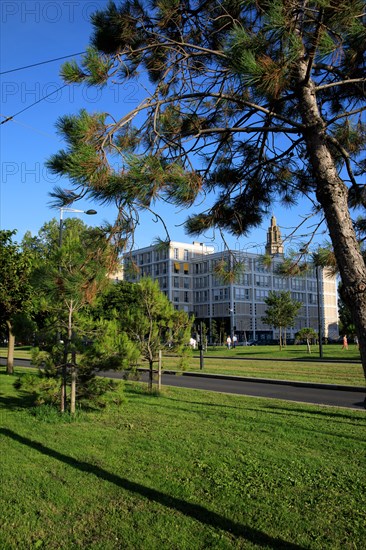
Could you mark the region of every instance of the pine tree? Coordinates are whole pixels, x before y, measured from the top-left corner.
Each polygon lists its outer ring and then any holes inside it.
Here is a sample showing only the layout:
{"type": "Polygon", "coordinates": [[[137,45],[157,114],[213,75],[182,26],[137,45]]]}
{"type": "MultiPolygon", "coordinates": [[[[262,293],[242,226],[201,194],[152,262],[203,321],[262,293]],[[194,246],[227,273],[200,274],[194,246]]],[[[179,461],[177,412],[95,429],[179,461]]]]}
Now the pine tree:
{"type": "Polygon", "coordinates": [[[79,345],[80,335],[83,324],[82,312],[95,301],[98,294],[110,283],[108,275],[116,265],[116,253],[98,229],[88,227],[80,220],[70,219],[65,221],[61,240],[58,226],[55,220],[43,226],[37,237],[31,238],[27,235],[24,241],[24,247],[29,250],[33,250],[33,261],[32,282],[41,303],[40,307],[53,322],[48,325],[49,333],[43,333],[56,370],[62,368],[61,410],[66,411],[66,394],[67,368],[71,373],[70,409],[73,414],[75,410],[77,369],[76,364],[76,356],[80,349],[79,345]]]}
{"type": "Polygon", "coordinates": [[[55,172],[67,176],[74,182],[77,192],[104,201],[116,201],[119,206],[117,229],[124,246],[135,228],[140,210],[151,209],[158,198],[186,207],[198,203],[202,210],[187,218],[186,229],[192,235],[198,235],[213,227],[240,236],[261,224],[264,214],[275,199],[289,206],[306,196],[315,210],[326,222],[342,280],[343,298],[351,310],[357,327],[363,364],[366,376],[366,268],[357,239],[352,215],[354,208],[363,213],[366,203],[366,189],[362,180],[366,164],[359,159],[365,141],[365,130],[361,115],[365,108],[364,54],[365,50],[364,2],[360,0],[233,0],[194,2],[124,0],[118,7],[114,2],[92,16],[94,31],[91,45],[80,66],[74,62],[63,65],[62,74],[67,82],[103,86],[109,81],[121,81],[147,75],[151,84],[146,99],[121,118],[107,114],[89,114],[85,111],[59,119],[58,127],[68,147],[52,157],[47,165],[55,172]],[[206,208],[202,197],[213,196],[206,208]],[[120,167],[115,167],[116,154],[120,159],[120,167]]]}
{"type": "Polygon", "coordinates": [[[262,317],[262,322],[268,325],[279,329],[279,345],[281,350],[283,345],[286,345],[286,328],[293,327],[294,325],[297,314],[302,305],[302,303],[291,299],[291,295],[290,291],[286,291],[276,292],[270,291],[268,297],[265,298],[265,302],[267,306],[264,317],[262,317]]]}

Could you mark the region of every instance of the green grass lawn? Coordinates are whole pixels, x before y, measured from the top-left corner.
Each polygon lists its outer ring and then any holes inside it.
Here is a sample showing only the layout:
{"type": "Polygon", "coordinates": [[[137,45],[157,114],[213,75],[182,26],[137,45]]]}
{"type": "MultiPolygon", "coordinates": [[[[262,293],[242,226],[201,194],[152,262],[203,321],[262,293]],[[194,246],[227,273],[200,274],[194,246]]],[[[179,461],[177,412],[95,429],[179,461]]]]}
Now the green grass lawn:
{"type": "Polygon", "coordinates": [[[1,417],[0,442],[2,455],[0,512],[2,550],[43,548],[48,549],[128,550],[269,549],[364,549],[366,537],[366,469],[365,465],[366,419],[365,412],[190,390],[165,388],[160,396],[146,394],[142,384],[122,383],[109,408],[99,412],[80,412],[72,422],[68,415],[62,417],[43,408],[33,409],[29,398],[13,388],[14,377],[6,376],[3,371],[0,376],[0,399],[1,417]]]}
{"type": "MultiPolygon", "coordinates": [[[[23,359],[30,359],[31,357],[31,346],[16,346],[14,355],[16,358],[23,359]]],[[[0,357],[6,357],[7,355],[7,347],[3,346],[1,347],[0,348],[0,357]]]]}
{"type": "MultiPolygon", "coordinates": [[[[279,345],[273,345],[243,346],[239,346],[234,349],[228,350],[225,346],[209,347],[206,353],[213,356],[250,358],[266,358],[288,360],[292,360],[313,361],[319,359],[319,348],[317,345],[310,348],[310,355],[305,344],[291,345],[284,347],[280,350],[279,345]]],[[[328,344],[323,346],[323,360],[333,360],[360,361],[360,352],[356,345],[350,344],[348,350],[343,350],[341,344],[328,344]]],[[[199,353],[196,349],[195,353],[199,353]]]]}
{"type": "MultiPolygon", "coordinates": [[[[312,346],[312,353],[308,354],[305,344],[297,346],[289,346],[285,349],[279,350],[278,346],[261,346],[239,347],[228,351],[225,347],[210,348],[204,352],[204,372],[216,374],[223,374],[248,377],[323,383],[356,386],[365,386],[365,379],[361,363],[359,350],[354,346],[350,346],[349,350],[342,350],[340,345],[328,345],[323,347],[323,360],[319,359],[318,349],[312,346]]],[[[195,351],[186,370],[195,371],[200,371],[199,351],[195,351]]],[[[162,365],[167,369],[176,367],[177,359],[166,356],[162,365]]]]}
{"type": "MultiPolygon", "coordinates": [[[[345,362],[337,363],[336,362],[302,361],[265,360],[251,358],[244,361],[230,360],[225,357],[218,359],[208,355],[204,355],[203,373],[222,374],[236,376],[271,379],[298,381],[353,386],[365,386],[365,379],[362,367],[360,363],[345,362]]],[[[165,357],[163,361],[163,367],[166,369],[177,369],[178,359],[170,357],[165,357]]],[[[201,372],[199,357],[195,357],[190,360],[187,370],[195,372],[201,372]]]]}
{"type": "MultiPolygon", "coordinates": [[[[359,350],[351,344],[349,350],[342,350],[340,345],[328,345],[323,347],[324,355],[323,360],[319,359],[317,347],[312,347],[312,354],[307,354],[306,345],[290,346],[280,351],[278,346],[266,346],[238,347],[229,351],[224,347],[210,348],[204,352],[204,373],[223,374],[247,377],[323,383],[356,386],[365,386],[365,379],[361,363],[359,350]]],[[[195,351],[189,359],[186,370],[193,371],[200,371],[199,351],[195,351]]],[[[165,354],[163,358],[163,369],[177,369],[178,359],[165,354]]],[[[15,358],[30,358],[30,347],[16,348],[15,358]]],[[[5,356],[5,351],[3,347],[0,351],[0,356],[5,356]]]]}

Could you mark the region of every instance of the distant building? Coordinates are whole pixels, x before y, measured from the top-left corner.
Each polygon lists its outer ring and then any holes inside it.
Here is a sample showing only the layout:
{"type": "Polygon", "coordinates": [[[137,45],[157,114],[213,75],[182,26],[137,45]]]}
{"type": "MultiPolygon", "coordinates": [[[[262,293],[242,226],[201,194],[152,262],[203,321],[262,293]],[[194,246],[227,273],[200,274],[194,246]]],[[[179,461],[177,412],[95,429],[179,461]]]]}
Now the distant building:
{"type": "Polygon", "coordinates": [[[319,317],[324,338],[338,338],[337,280],[326,269],[314,269],[301,276],[286,277],[278,274],[277,267],[283,260],[283,246],[280,231],[273,215],[267,235],[266,254],[271,256],[272,260],[268,266],[263,260],[263,255],[235,250],[227,251],[216,251],[214,246],[198,242],[189,243],[171,242],[168,247],[152,246],[133,251],[124,257],[124,280],[135,282],[144,276],[158,280],[161,289],[177,309],[181,309],[194,315],[197,321],[203,321],[210,330],[214,320],[217,329],[228,334],[236,334],[239,341],[256,340],[264,342],[278,339],[278,331],[264,324],[261,319],[264,315],[267,306],[264,301],[270,291],[290,291],[293,299],[299,301],[303,304],[297,317],[295,327],[287,330],[287,339],[291,340],[301,328],[310,327],[318,332],[319,317]],[[232,265],[234,259],[242,263],[243,267],[234,282],[224,281],[217,273],[217,265],[232,265]]]}
{"type": "Polygon", "coordinates": [[[284,250],[280,230],[277,225],[276,218],[272,215],[271,221],[271,225],[267,232],[267,243],[265,249],[265,253],[268,255],[275,255],[282,254],[283,256],[284,250]]]}

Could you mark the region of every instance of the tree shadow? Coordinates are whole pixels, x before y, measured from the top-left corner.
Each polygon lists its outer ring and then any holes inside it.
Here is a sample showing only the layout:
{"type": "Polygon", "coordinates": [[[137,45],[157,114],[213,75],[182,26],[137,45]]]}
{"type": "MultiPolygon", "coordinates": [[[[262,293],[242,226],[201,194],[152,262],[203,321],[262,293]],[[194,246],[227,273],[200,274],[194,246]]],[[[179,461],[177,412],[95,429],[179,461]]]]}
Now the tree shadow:
{"type": "Polygon", "coordinates": [[[91,473],[100,478],[116,485],[127,491],[137,494],[161,505],[184,514],[184,515],[209,526],[226,531],[237,537],[241,537],[260,546],[273,549],[294,550],[305,550],[304,548],[296,544],[277,538],[272,537],[261,531],[251,527],[239,524],[198,504],[191,503],[169,495],[143,485],[118,476],[99,467],[83,461],[76,460],[69,456],[49,448],[38,442],[22,436],[9,429],[4,428],[0,428],[0,433],[23,445],[26,445],[40,453],[62,462],[82,472],[91,473]]]}
{"type": "MultiPolygon", "coordinates": [[[[324,407],[324,410],[311,410],[310,407],[316,406],[309,403],[309,409],[303,408],[291,407],[291,409],[284,408],[279,406],[275,406],[267,405],[260,410],[263,412],[267,412],[271,414],[275,414],[287,416],[298,416],[299,413],[304,414],[310,416],[329,417],[332,421],[343,424],[359,426],[359,423],[355,422],[355,415],[344,412],[333,411],[329,408],[324,407]],[[343,420],[349,420],[352,422],[343,422],[343,420]]],[[[355,412],[361,413],[364,411],[356,409],[351,410],[355,412]]],[[[362,405],[365,401],[361,401],[358,405],[362,405]]],[[[363,420],[363,418],[361,417],[358,419],[363,420]]]]}
{"type": "Polygon", "coordinates": [[[16,396],[13,397],[9,396],[3,397],[5,396],[0,395],[0,409],[15,410],[28,409],[34,406],[34,402],[35,400],[33,395],[27,394],[16,396]]]}

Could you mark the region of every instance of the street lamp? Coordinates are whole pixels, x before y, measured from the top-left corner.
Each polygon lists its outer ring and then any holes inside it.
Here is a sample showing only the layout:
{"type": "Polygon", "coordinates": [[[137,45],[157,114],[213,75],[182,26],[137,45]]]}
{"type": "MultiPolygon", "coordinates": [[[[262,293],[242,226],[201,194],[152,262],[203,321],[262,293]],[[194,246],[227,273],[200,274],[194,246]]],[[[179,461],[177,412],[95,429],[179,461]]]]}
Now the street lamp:
{"type": "MultiPolygon", "coordinates": [[[[68,345],[70,340],[70,336],[68,334],[68,338],[64,345],[64,359],[62,367],[62,371],[61,400],[61,412],[64,412],[66,409],[66,401],[67,397],[66,393],[67,377],[67,367],[68,349],[68,345]]],[[[97,211],[90,209],[86,211],[78,209],[66,207],[60,207],[59,232],[59,248],[61,249],[62,244],[63,226],[63,216],[64,212],[71,213],[82,213],[88,215],[93,215],[97,214],[97,211]]],[[[75,372],[73,367],[72,378],[71,400],[72,402],[71,409],[73,409],[73,403],[75,400],[75,372]]],[[[61,327],[59,327],[57,337],[58,343],[62,343],[61,336],[61,327]]],[[[62,267],[59,263],[59,273],[60,279],[62,274],[62,267]]],[[[73,410],[70,412],[74,412],[73,410]]]]}
{"type": "Polygon", "coordinates": [[[85,211],[83,210],[66,207],[60,207],[60,211],[59,230],[59,247],[61,247],[62,243],[63,222],[63,214],[64,212],[77,213],[82,213],[88,215],[93,215],[97,214],[97,210],[90,209],[85,211]]]}
{"type": "MultiPolygon", "coordinates": [[[[321,307],[320,283],[320,266],[314,261],[315,255],[313,252],[313,263],[315,263],[316,290],[317,296],[317,311],[318,325],[319,347],[319,354],[320,358],[323,358],[323,317],[321,307]]],[[[300,249],[300,253],[306,255],[309,251],[307,246],[300,249]]]]}
{"type": "Polygon", "coordinates": [[[318,316],[318,322],[319,344],[319,354],[321,359],[323,356],[323,347],[322,343],[323,335],[323,328],[322,326],[323,318],[321,310],[320,295],[320,283],[319,276],[320,266],[316,265],[315,267],[316,279],[317,298],[318,316]]]}
{"type": "MultiPolygon", "coordinates": [[[[231,301],[229,309],[230,317],[230,333],[231,337],[233,337],[235,332],[235,320],[234,313],[235,315],[234,308],[234,300],[232,295],[231,297],[231,301]]],[[[234,289],[232,285],[231,288],[231,294],[233,294],[234,289]]]]}

